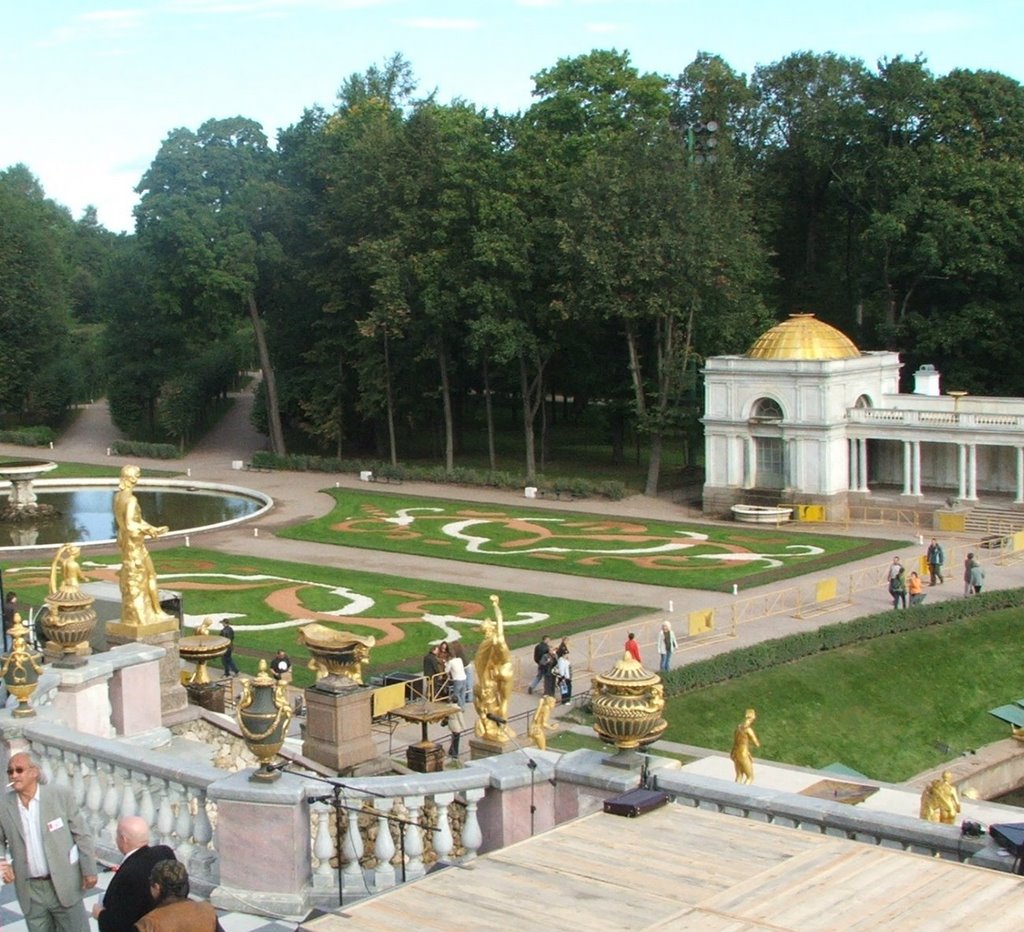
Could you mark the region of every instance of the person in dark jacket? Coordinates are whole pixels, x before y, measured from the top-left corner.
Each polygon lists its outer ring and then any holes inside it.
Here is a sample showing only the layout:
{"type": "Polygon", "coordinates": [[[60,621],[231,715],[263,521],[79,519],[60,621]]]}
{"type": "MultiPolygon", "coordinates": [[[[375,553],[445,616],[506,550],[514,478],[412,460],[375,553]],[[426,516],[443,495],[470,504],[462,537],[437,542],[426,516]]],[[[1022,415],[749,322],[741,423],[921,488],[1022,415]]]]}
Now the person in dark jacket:
{"type": "Polygon", "coordinates": [[[150,873],[158,861],[175,858],[173,850],[165,845],[150,846],[149,826],[140,816],[124,817],[117,823],[116,844],[123,857],[121,863],[110,882],[102,902],[93,906],[92,915],[97,922],[100,932],[134,932],[135,923],[154,907],[150,892],[150,873]]]}

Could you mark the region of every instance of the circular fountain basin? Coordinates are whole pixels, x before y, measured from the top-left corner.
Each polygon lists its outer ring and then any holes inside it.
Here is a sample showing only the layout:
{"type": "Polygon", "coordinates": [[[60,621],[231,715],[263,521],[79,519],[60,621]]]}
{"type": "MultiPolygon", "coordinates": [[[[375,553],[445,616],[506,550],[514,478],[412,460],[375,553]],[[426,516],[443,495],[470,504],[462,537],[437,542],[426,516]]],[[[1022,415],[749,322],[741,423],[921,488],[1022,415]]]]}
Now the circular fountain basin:
{"type": "MultiPolygon", "coordinates": [[[[118,487],[118,477],[95,479],[51,479],[35,480],[33,487],[39,503],[53,505],[58,515],[30,524],[0,522],[0,552],[9,549],[49,549],[61,543],[74,542],[84,546],[113,543],[116,539],[116,524],[113,514],[113,496],[118,487]]],[[[167,525],[169,530],[161,540],[234,525],[263,515],[273,507],[273,498],[259,491],[232,485],[184,480],[142,478],[134,489],[147,522],[155,526],[167,525]]]]}

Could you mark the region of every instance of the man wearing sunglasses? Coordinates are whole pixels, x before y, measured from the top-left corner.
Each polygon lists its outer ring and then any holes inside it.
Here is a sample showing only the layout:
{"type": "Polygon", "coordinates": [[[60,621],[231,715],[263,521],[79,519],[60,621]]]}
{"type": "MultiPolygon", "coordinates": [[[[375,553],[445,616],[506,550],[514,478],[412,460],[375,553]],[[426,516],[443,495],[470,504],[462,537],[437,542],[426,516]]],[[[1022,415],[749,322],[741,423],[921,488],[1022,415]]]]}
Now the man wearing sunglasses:
{"type": "Polygon", "coordinates": [[[98,880],[93,841],[69,790],[55,786],[43,786],[39,766],[28,753],[20,752],[11,757],[8,766],[8,791],[0,802],[0,846],[10,850],[11,859],[0,861],[0,877],[6,884],[13,881],[29,932],[88,932],[89,924],[82,901],[84,891],[95,887],[98,880]]]}

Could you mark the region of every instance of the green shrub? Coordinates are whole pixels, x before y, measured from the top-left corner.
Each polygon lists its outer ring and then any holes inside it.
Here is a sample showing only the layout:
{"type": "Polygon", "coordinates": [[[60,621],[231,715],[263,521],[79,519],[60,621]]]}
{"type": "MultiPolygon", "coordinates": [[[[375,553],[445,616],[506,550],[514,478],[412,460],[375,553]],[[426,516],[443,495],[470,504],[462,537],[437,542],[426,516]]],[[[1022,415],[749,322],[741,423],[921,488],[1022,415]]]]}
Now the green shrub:
{"type": "Polygon", "coordinates": [[[116,455],[160,459],[174,459],[181,457],[181,452],[176,445],[163,443],[149,443],[140,441],[122,440],[115,440],[111,446],[111,452],[116,455]]]}
{"type": "Polygon", "coordinates": [[[0,442],[10,444],[33,447],[48,446],[56,439],[56,434],[50,427],[42,426],[32,426],[15,428],[7,430],[0,430],[0,442]]]}

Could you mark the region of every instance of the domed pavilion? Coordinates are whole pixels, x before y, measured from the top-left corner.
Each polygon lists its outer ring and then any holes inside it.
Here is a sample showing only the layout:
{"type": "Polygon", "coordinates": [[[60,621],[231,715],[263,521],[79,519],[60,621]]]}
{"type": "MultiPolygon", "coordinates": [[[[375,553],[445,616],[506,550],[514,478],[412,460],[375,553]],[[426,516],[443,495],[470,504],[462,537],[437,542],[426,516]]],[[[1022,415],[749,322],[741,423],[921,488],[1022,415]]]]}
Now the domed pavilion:
{"type": "Polygon", "coordinates": [[[727,513],[732,505],[818,504],[831,516],[844,514],[850,504],[868,504],[872,492],[894,498],[900,506],[933,511],[951,497],[969,505],[979,500],[979,490],[1024,505],[1024,399],[966,397],[964,392],[940,393],[938,370],[927,364],[914,373],[914,391],[901,395],[899,385],[901,364],[898,352],[860,350],[845,334],[810,314],[794,314],[758,337],[745,355],[711,357],[705,363],[705,459],[704,512],[717,515],[727,513]]]}

